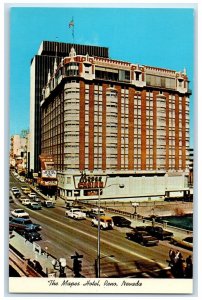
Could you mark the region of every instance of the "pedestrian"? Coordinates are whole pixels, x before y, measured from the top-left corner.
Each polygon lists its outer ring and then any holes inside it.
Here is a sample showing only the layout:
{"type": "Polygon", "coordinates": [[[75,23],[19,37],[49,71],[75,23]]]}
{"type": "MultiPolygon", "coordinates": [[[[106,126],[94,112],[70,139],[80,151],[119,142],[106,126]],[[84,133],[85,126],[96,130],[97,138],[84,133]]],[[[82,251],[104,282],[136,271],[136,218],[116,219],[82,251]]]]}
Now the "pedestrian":
{"type": "Polygon", "coordinates": [[[34,268],[36,272],[41,273],[42,269],[43,269],[40,263],[38,262],[40,261],[35,260],[33,261],[34,265],[34,268]]]}
{"type": "Polygon", "coordinates": [[[186,278],[192,278],[193,274],[193,268],[192,257],[190,254],[186,259],[185,275],[186,278]]]}
{"type": "Polygon", "coordinates": [[[175,254],[175,258],[174,259],[175,263],[178,263],[179,259],[182,259],[182,255],[180,251],[178,249],[175,254]]]}
{"type": "Polygon", "coordinates": [[[178,278],[182,278],[184,277],[185,269],[183,257],[180,251],[178,250],[176,251],[175,260],[175,276],[178,278]]]}
{"type": "Polygon", "coordinates": [[[170,262],[173,264],[175,260],[175,253],[174,249],[171,248],[169,251],[169,254],[170,262]]]}

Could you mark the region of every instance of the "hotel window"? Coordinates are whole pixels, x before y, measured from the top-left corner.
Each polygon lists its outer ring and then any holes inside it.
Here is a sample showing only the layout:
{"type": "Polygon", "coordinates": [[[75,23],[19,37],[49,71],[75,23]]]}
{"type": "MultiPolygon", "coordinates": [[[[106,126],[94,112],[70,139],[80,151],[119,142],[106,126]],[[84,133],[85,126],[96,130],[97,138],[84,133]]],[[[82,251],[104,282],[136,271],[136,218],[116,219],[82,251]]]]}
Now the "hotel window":
{"type": "Polygon", "coordinates": [[[86,74],[89,74],[91,70],[91,64],[84,63],[84,69],[86,74]]]}

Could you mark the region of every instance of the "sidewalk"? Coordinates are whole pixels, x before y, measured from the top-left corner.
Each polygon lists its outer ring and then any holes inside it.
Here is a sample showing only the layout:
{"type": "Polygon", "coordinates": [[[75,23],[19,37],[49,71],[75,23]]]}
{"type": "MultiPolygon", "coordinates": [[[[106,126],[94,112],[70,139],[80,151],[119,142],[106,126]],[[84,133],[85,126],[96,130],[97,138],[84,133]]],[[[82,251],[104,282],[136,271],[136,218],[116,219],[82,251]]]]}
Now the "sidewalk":
{"type": "MultiPolygon", "coordinates": [[[[49,254],[44,251],[37,243],[31,243],[23,238],[22,236],[15,232],[13,232],[13,233],[9,240],[9,248],[13,249],[16,254],[20,256],[23,260],[27,260],[30,262],[28,263],[31,267],[34,263],[34,261],[37,261],[40,265],[42,269],[42,272],[46,274],[46,276],[54,277],[58,277],[59,275],[59,270],[54,269],[52,262],[55,258],[49,254]]],[[[72,277],[72,271],[66,267],[65,271],[67,276],[72,277]]]]}

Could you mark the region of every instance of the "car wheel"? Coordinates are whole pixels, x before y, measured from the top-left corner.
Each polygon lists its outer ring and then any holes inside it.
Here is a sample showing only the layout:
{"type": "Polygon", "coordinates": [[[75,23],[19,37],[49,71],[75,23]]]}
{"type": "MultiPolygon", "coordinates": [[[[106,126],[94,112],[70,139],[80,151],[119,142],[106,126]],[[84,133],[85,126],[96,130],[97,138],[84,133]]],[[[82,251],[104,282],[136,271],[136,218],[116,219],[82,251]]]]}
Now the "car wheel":
{"type": "Polygon", "coordinates": [[[100,226],[100,229],[103,230],[103,226],[100,226]]]}
{"type": "Polygon", "coordinates": [[[94,227],[94,223],[91,223],[91,226],[94,227]]]}
{"type": "Polygon", "coordinates": [[[127,236],[128,240],[131,240],[131,237],[129,236],[127,236]]]}
{"type": "Polygon", "coordinates": [[[141,240],[140,245],[144,246],[144,242],[142,241],[141,240]]]}

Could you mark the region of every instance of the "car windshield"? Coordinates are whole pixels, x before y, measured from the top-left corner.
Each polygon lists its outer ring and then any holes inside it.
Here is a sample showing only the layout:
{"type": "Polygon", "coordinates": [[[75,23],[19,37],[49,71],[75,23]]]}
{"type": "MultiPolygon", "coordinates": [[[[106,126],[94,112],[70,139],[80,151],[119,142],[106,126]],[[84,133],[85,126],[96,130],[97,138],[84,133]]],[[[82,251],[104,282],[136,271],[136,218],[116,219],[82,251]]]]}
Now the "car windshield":
{"type": "Polygon", "coordinates": [[[24,224],[32,224],[32,221],[30,220],[26,220],[25,219],[24,224]]]}
{"type": "Polygon", "coordinates": [[[16,209],[15,212],[20,213],[24,213],[26,212],[22,209],[16,209]]]}
{"type": "Polygon", "coordinates": [[[193,237],[188,237],[183,240],[190,243],[193,243],[193,237]]]}

